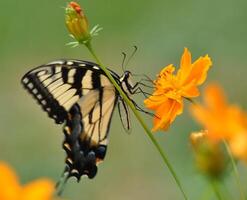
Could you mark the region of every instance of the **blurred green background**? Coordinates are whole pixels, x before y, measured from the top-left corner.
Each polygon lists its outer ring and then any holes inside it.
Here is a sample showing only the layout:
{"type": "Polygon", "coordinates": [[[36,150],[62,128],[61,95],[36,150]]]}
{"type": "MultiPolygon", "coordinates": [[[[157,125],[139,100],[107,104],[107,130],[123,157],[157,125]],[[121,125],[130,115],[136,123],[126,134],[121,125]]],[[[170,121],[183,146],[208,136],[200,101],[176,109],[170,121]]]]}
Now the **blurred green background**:
{"type": "MultiPolygon", "coordinates": [[[[243,108],[247,107],[246,82],[247,64],[247,2],[243,0],[195,0],[179,1],[155,0],[151,1],[135,0],[116,1],[112,0],[85,0],[81,1],[91,25],[100,24],[104,29],[93,43],[100,58],[115,71],[121,74],[122,50],[129,54],[133,51],[132,46],[137,45],[139,50],[127,68],[135,73],[143,72],[153,78],[163,66],[172,63],[178,66],[181,55],[185,46],[191,50],[194,59],[201,55],[209,54],[212,58],[214,65],[210,71],[208,82],[216,81],[223,85],[231,102],[239,103],[243,108]]],[[[64,24],[64,8],[67,2],[63,0],[42,1],[28,0],[16,0],[6,1],[0,0],[0,7],[0,118],[0,159],[8,162],[15,168],[20,177],[21,182],[25,183],[40,177],[47,177],[58,180],[64,167],[64,160],[65,154],[61,147],[63,139],[62,127],[54,124],[21,86],[20,79],[27,71],[36,66],[60,58],[74,58],[88,60],[93,60],[84,47],[72,48],[64,45],[71,41],[64,24]]],[[[98,175],[92,181],[84,177],[78,185],[74,179],[69,180],[63,198],[73,200],[85,199],[96,200],[154,199],[179,200],[183,198],[167,168],[163,164],[159,155],[136,120],[132,116],[132,134],[127,135],[121,127],[117,111],[113,118],[110,133],[110,141],[107,155],[104,163],[99,166],[98,175]]],[[[202,129],[192,119],[187,111],[178,118],[167,133],[160,132],[155,135],[166,152],[184,186],[186,192],[191,200],[215,199],[210,187],[203,177],[198,174],[193,163],[193,158],[188,139],[190,132],[202,129]]],[[[232,174],[223,181],[233,199],[238,199],[238,194],[232,174]]],[[[247,172],[245,164],[240,163],[239,167],[242,182],[246,185],[247,172]]],[[[144,116],[151,128],[150,117],[144,116]]],[[[142,105],[142,96],[135,98],[142,105]]]]}

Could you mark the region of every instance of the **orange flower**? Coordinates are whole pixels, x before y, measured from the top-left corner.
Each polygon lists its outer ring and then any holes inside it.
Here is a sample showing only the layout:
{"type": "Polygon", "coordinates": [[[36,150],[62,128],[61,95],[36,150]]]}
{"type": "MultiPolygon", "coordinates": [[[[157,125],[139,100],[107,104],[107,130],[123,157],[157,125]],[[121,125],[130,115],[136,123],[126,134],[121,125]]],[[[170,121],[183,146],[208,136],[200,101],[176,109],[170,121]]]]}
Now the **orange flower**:
{"type": "Polygon", "coordinates": [[[18,178],[10,166],[3,162],[0,162],[0,199],[3,200],[51,200],[54,190],[54,185],[50,180],[44,179],[37,180],[33,182],[27,184],[23,186],[21,186],[18,180],[18,178]]]}
{"type": "Polygon", "coordinates": [[[219,141],[223,139],[229,143],[232,153],[238,158],[247,160],[247,114],[241,110],[238,106],[234,105],[230,105],[228,104],[223,91],[218,85],[212,85],[206,87],[204,96],[205,106],[200,105],[196,105],[192,106],[192,113],[198,122],[202,124],[209,132],[208,137],[215,141],[219,141]]]}
{"type": "Polygon", "coordinates": [[[155,86],[155,90],[153,94],[149,98],[144,101],[146,107],[156,112],[154,120],[154,124],[153,131],[157,131],[158,129],[167,130],[172,122],[175,120],[176,116],[181,114],[183,110],[183,98],[191,98],[199,96],[199,92],[197,86],[201,85],[205,80],[207,76],[207,73],[212,64],[210,57],[207,55],[203,57],[198,58],[194,63],[191,63],[191,54],[187,48],[185,48],[181,60],[180,64],[180,68],[175,76],[174,72],[176,68],[171,64],[162,69],[156,80],[154,82],[155,86]]]}

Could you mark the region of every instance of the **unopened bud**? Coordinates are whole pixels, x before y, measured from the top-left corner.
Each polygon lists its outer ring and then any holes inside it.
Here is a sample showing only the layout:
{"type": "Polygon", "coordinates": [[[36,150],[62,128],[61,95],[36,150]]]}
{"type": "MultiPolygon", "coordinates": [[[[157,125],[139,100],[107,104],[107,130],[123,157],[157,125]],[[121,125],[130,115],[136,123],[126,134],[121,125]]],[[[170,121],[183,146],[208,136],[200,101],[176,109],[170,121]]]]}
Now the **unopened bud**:
{"type": "Polygon", "coordinates": [[[65,13],[65,19],[66,25],[68,30],[71,34],[78,42],[83,44],[88,43],[91,39],[91,37],[89,29],[88,21],[86,17],[79,4],[75,2],[71,2],[67,5],[65,13]]]}
{"type": "Polygon", "coordinates": [[[199,170],[203,173],[213,178],[217,178],[221,176],[225,171],[226,167],[226,161],[225,159],[226,157],[219,143],[216,143],[212,141],[208,138],[208,132],[206,131],[200,131],[202,132],[193,133],[191,134],[190,139],[195,155],[196,164],[199,170]]]}

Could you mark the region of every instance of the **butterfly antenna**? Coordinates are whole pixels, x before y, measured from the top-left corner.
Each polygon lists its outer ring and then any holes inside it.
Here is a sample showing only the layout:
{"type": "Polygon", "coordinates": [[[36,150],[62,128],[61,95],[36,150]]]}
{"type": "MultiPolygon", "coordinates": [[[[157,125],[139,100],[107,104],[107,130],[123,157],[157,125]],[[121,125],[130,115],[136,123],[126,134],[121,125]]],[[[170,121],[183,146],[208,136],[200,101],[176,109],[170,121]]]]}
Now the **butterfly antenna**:
{"type": "Polygon", "coordinates": [[[66,182],[67,183],[69,176],[69,171],[67,169],[66,167],[60,179],[56,184],[55,187],[57,196],[61,196],[64,190],[66,182]]]}
{"type": "Polygon", "coordinates": [[[138,49],[136,45],[132,46],[134,47],[134,50],[130,57],[128,59],[125,65],[126,66],[127,66],[129,62],[133,57],[137,51],[138,49]]]}
{"type": "Polygon", "coordinates": [[[125,70],[124,65],[126,58],[126,53],[122,52],[123,58],[122,65],[121,66],[124,73],[125,70]]]}

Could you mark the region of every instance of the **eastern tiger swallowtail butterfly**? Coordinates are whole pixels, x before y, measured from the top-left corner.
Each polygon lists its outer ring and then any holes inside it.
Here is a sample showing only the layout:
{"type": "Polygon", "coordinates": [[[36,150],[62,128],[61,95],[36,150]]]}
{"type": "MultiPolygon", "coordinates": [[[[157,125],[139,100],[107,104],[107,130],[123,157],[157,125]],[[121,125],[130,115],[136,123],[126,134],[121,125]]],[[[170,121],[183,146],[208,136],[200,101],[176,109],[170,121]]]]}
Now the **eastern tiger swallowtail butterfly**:
{"type": "MultiPolygon", "coordinates": [[[[76,177],[79,181],[82,175],[86,175],[91,179],[97,174],[97,164],[105,158],[108,141],[108,133],[113,112],[116,105],[118,105],[121,120],[126,130],[130,129],[129,112],[128,107],[104,72],[97,64],[90,62],[78,60],[58,60],[38,67],[33,69],[24,75],[22,79],[22,84],[33,96],[47,113],[50,118],[54,119],[57,124],[65,124],[63,130],[65,137],[63,147],[67,154],[65,171],[63,172],[68,174],[68,178],[72,176],[76,177]]],[[[115,80],[139,111],[141,109],[129,96],[142,89],[138,85],[131,82],[131,73],[127,71],[121,76],[110,70],[109,71],[115,80]]]]}

